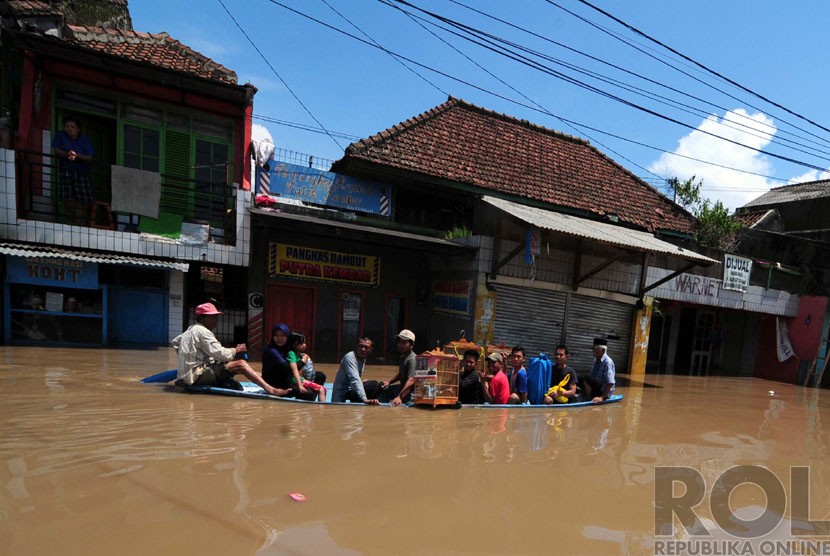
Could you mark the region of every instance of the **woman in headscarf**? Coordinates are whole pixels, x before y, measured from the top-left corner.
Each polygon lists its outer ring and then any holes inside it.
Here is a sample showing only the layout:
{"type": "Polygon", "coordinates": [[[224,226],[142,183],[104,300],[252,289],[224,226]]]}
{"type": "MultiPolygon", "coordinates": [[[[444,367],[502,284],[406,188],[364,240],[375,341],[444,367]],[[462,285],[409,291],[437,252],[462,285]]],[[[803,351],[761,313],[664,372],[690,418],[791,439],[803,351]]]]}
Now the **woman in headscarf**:
{"type": "Polygon", "coordinates": [[[262,377],[267,383],[276,388],[287,389],[291,389],[295,386],[292,383],[292,372],[286,358],[288,350],[288,339],[291,333],[289,327],[285,324],[281,323],[273,326],[270,341],[263,354],[262,361],[262,377]]]}
{"type": "Polygon", "coordinates": [[[276,388],[289,390],[284,397],[293,397],[303,399],[314,399],[316,393],[300,389],[300,385],[296,380],[287,358],[289,347],[288,340],[291,333],[290,328],[285,324],[281,323],[273,326],[270,341],[263,354],[262,365],[262,377],[267,383],[276,388]]]}

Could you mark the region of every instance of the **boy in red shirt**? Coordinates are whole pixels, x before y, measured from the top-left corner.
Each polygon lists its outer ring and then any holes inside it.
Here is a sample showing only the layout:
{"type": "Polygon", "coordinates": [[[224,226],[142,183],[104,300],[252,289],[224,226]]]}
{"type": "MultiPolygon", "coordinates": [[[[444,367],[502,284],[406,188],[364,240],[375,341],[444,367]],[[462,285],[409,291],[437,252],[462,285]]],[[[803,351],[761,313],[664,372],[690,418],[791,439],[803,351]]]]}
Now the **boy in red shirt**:
{"type": "Polygon", "coordinates": [[[507,376],[503,371],[504,359],[503,353],[495,352],[489,355],[486,359],[488,373],[482,377],[482,391],[484,398],[487,403],[500,405],[507,404],[510,396],[510,388],[507,376]]]}

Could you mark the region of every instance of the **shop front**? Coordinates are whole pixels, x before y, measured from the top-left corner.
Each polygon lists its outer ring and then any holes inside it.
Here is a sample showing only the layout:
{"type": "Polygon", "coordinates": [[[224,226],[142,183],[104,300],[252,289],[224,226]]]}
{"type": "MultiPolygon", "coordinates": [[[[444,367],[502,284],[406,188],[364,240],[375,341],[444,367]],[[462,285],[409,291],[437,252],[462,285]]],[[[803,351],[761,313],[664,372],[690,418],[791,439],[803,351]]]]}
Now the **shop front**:
{"type": "Polygon", "coordinates": [[[111,256],[54,249],[36,249],[21,245],[4,244],[1,252],[6,254],[5,267],[3,318],[4,342],[10,344],[100,346],[111,345],[166,345],[168,340],[170,273],[181,272],[181,264],[158,260],[111,256]]]}
{"type": "MultiPolygon", "coordinates": [[[[724,278],[688,273],[674,275],[649,292],[658,302],[653,315],[649,341],[647,369],[651,372],[694,375],[724,374],[738,376],[754,376],[757,365],[756,357],[764,321],[775,322],[778,317],[795,317],[799,308],[799,296],[784,290],[749,285],[749,269],[740,285],[728,276],[730,268],[724,264],[724,278]]],[[[666,269],[649,268],[649,282],[663,281],[672,273],[666,269]]]]}
{"type": "Polygon", "coordinates": [[[249,309],[248,342],[251,353],[261,353],[273,325],[281,322],[306,335],[310,352],[315,361],[333,363],[353,348],[360,336],[372,337],[375,347],[371,361],[379,363],[398,362],[396,335],[404,327],[413,330],[417,336],[416,350],[428,349],[446,311],[469,311],[455,304],[452,296],[439,294],[434,300],[431,291],[435,284],[446,285],[435,280],[436,258],[447,252],[463,252],[465,247],[436,238],[286,213],[260,212],[254,209],[254,228],[264,227],[254,240],[249,277],[249,309]],[[434,303],[442,304],[434,318],[432,310],[434,303]]]}

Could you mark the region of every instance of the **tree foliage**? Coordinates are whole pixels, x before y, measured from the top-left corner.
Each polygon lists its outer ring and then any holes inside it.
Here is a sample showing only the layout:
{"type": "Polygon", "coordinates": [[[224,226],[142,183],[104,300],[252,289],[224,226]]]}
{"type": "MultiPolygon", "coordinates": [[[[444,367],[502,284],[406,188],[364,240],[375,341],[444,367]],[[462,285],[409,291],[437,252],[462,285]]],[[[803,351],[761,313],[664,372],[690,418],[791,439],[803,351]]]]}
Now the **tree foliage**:
{"type": "Polygon", "coordinates": [[[701,195],[702,180],[697,180],[695,175],[685,181],[681,181],[676,177],[669,180],[670,186],[674,192],[675,202],[690,212],[698,221],[696,240],[702,245],[716,248],[727,251],[734,247],[737,232],[742,226],[730,216],[728,210],[721,201],[712,202],[701,195]]]}

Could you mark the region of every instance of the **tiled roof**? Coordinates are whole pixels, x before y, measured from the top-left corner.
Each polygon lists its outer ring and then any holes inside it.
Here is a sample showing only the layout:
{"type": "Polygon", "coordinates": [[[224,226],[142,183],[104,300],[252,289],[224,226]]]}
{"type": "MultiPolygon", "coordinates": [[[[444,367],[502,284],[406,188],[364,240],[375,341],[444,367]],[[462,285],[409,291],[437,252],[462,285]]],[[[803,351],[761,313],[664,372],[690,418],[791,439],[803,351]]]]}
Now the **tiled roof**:
{"type": "Polygon", "coordinates": [[[80,26],[68,26],[69,32],[65,37],[66,41],[100,52],[136,61],[149,63],[159,67],[186,73],[199,77],[231,84],[237,84],[237,74],[171,37],[166,33],[157,34],[80,26]]]}
{"type": "Polygon", "coordinates": [[[815,181],[788,185],[774,188],[755,199],[743,206],[750,208],[799,201],[830,197],[830,180],[815,181]]]}
{"type": "Polygon", "coordinates": [[[30,0],[10,0],[5,2],[0,2],[0,13],[4,14],[20,16],[38,16],[42,15],[49,16],[59,16],[63,14],[58,8],[44,1],[30,0]]]}
{"type": "Polygon", "coordinates": [[[732,215],[733,219],[741,224],[745,228],[751,228],[764,221],[776,215],[777,211],[774,209],[761,209],[759,210],[741,211],[732,215]]]}
{"type": "Polygon", "coordinates": [[[447,102],[404,122],[349,146],[343,159],[335,163],[335,167],[357,160],[471,185],[484,190],[532,199],[560,207],[582,210],[599,216],[616,215],[620,222],[650,230],[673,230],[685,233],[694,232],[694,218],[657,191],[583,140],[521,120],[478,107],[451,96],[447,102]]]}

